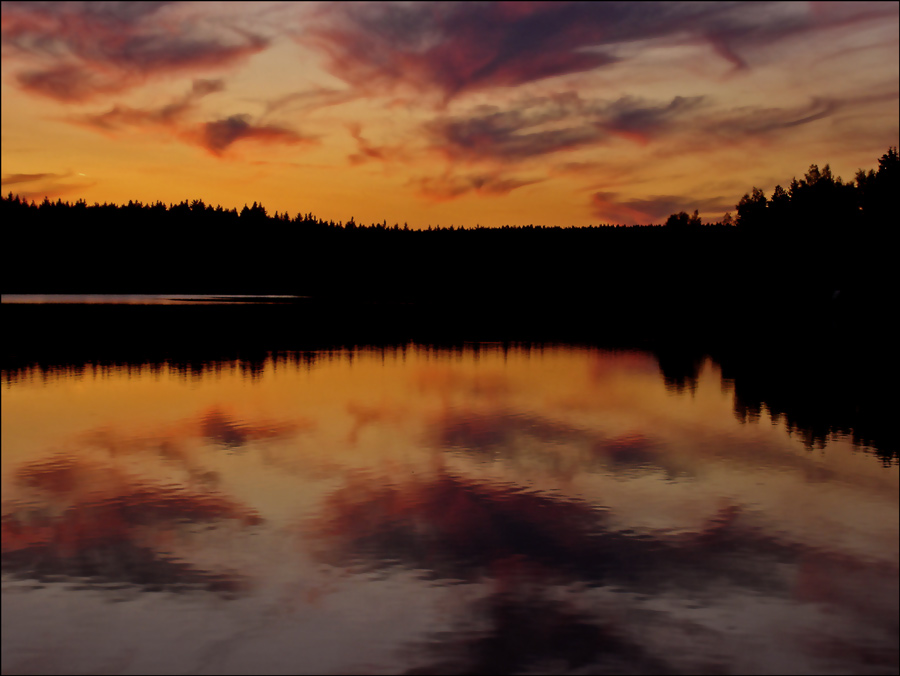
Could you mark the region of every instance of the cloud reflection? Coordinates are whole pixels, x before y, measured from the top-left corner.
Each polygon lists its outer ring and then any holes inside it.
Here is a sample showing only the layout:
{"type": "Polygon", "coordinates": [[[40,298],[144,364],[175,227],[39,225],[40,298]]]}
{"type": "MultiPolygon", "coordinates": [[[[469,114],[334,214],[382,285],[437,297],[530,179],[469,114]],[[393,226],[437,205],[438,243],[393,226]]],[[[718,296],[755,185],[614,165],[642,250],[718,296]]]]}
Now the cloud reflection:
{"type": "Polygon", "coordinates": [[[745,528],[740,509],[727,505],[697,532],[670,537],[664,534],[611,529],[607,524],[608,510],[577,500],[542,494],[514,484],[497,485],[440,471],[434,476],[387,486],[377,486],[351,476],[345,486],[331,494],[310,531],[321,546],[320,554],[327,560],[353,569],[368,570],[398,566],[423,571],[436,578],[472,581],[503,578],[512,562],[518,574],[546,583],[581,583],[593,586],[624,586],[646,591],[674,587],[698,592],[706,588],[710,574],[737,585],[770,592],[786,589],[786,581],[775,571],[759,565],[758,556],[786,562],[795,560],[797,547],[779,542],[756,530],[745,528]],[[747,558],[731,556],[735,550],[747,552],[747,558]]]}
{"type": "Polygon", "coordinates": [[[407,674],[506,674],[537,671],[551,673],[602,666],[605,673],[672,673],[671,667],[649,653],[646,648],[623,635],[618,628],[566,603],[533,592],[524,594],[496,593],[476,604],[464,621],[432,640],[412,647],[413,659],[425,660],[426,664],[406,671],[407,674]]]}
{"type": "Polygon", "coordinates": [[[515,465],[537,462],[549,475],[569,479],[585,472],[622,474],[647,473],[663,471],[669,478],[689,474],[687,467],[677,457],[667,452],[661,441],[639,431],[612,436],[525,412],[499,411],[478,412],[469,410],[452,409],[447,411],[431,425],[432,443],[439,448],[471,456],[483,461],[496,462],[501,461],[515,465]]]}
{"type": "Polygon", "coordinates": [[[229,595],[241,592],[249,582],[245,576],[229,570],[207,570],[179,557],[177,544],[197,526],[249,528],[263,522],[258,512],[218,491],[219,473],[204,466],[197,458],[204,444],[211,443],[229,450],[241,449],[251,443],[289,437],[310,426],[307,420],[283,421],[243,418],[216,405],[183,422],[142,434],[136,429],[127,434],[114,428],[98,428],[79,433],[67,442],[73,450],[23,464],[16,469],[13,490],[3,509],[3,570],[21,578],[42,581],[76,581],[91,586],[116,584],[147,590],[187,591],[200,590],[229,595]],[[154,457],[169,468],[164,474],[169,477],[173,466],[184,472],[181,482],[165,482],[152,478],[154,457]],[[121,468],[130,457],[142,455],[141,475],[121,468]]]}
{"type": "Polygon", "coordinates": [[[16,499],[4,505],[2,527],[2,565],[4,573],[41,582],[58,581],[76,582],[92,587],[123,585],[147,591],[205,591],[228,595],[238,593],[248,584],[244,576],[232,571],[203,569],[177,556],[176,535],[194,525],[233,522],[241,528],[262,523],[257,512],[217,492],[194,489],[148,481],[110,465],[89,462],[64,453],[46,459],[24,464],[15,472],[16,499]]]}
{"type": "MultiPolygon", "coordinates": [[[[351,572],[410,570],[429,580],[470,584],[487,591],[486,597],[464,605],[460,619],[448,630],[405,648],[417,666],[406,673],[515,673],[525,668],[556,673],[571,669],[618,673],[674,673],[651,633],[685,632],[685,641],[696,641],[698,632],[727,650],[739,649],[725,638],[734,628],[709,627],[699,615],[685,614],[683,606],[733,615],[737,623],[752,622],[761,608],[743,607],[749,598],[767,599],[770,604],[805,604],[810,611],[821,604],[842,617],[837,628],[820,627],[786,641],[815,661],[823,641],[835,657],[855,664],[864,655],[866,642],[842,637],[848,627],[869,635],[872,664],[897,664],[896,656],[885,651],[896,623],[897,565],[814,548],[759,525],[752,511],[735,503],[725,504],[694,532],[619,530],[611,527],[615,508],[599,508],[579,500],[533,491],[517,484],[471,479],[441,469],[432,476],[379,484],[357,474],[325,500],[319,516],[308,524],[307,535],[318,559],[351,572]],[[648,597],[661,600],[661,610],[648,611],[642,600],[648,597]],[[585,597],[585,609],[573,601],[585,597]]],[[[706,659],[705,667],[719,673],[734,657],[721,654],[707,646],[700,655],[676,657],[680,662],[706,659]]]]}

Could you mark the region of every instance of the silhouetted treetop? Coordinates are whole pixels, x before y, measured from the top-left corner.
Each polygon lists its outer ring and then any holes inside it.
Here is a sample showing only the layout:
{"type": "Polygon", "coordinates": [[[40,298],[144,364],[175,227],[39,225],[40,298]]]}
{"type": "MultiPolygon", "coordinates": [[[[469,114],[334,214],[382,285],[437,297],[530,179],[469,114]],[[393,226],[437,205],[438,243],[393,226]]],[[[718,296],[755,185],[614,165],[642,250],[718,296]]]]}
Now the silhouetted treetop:
{"type": "MultiPolygon", "coordinates": [[[[812,163],[802,179],[793,178],[787,189],[777,185],[769,199],[761,188],[755,187],[741,198],[735,207],[736,217],[732,218],[730,213],[718,223],[708,223],[709,226],[734,224],[742,228],[854,228],[862,224],[873,225],[895,215],[900,161],[896,147],[892,147],[879,159],[877,171],[859,169],[853,181],[846,182],[834,176],[828,164],[822,169],[812,163]]],[[[270,216],[266,208],[256,201],[238,210],[209,205],[200,198],[167,205],[158,200],[151,204],[131,200],[123,206],[108,203],[88,205],[82,198],[71,204],[58,198],[54,203],[47,196],[36,206],[33,200],[29,203],[10,192],[6,198],[0,197],[4,218],[50,219],[56,226],[65,221],[103,222],[102,214],[125,213],[130,224],[165,228],[167,223],[182,226],[222,227],[240,223],[256,226],[301,227],[305,232],[354,231],[362,236],[368,233],[414,233],[431,232],[448,233],[496,231],[529,233],[618,229],[613,225],[566,227],[529,224],[496,228],[431,225],[417,231],[407,225],[388,227],[386,220],[368,225],[359,223],[352,217],[345,223],[322,219],[311,213],[298,213],[293,218],[286,212],[270,216]]],[[[669,215],[665,225],[680,230],[701,225],[699,210],[690,214],[683,211],[669,215]]],[[[656,228],[656,225],[634,225],[629,228],[656,228]]]]}
{"type": "Polygon", "coordinates": [[[719,223],[701,221],[699,210],[672,213],[664,225],[563,227],[530,224],[492,228],[454,224],[413,229],[408,224],[388,226],[387,220],[366,225],[351,217],[345,223],[321,218],[310,212],[270,214],[257,200],[238,209],[211,205],[198,198],[174,203],[130,201],[124,205],[42,200],[38,205],[11,193],[0,199],[0,210],[6,230],[5,292],[37,293],[92,292],[290,293],[352,297],[430,298],[527,298],[545,302],[563,296],[644,303],[661,308],[706,304],[716,308],[740,299],[794,296],[785,303],[828,304],[838,292],[836,306],[887,293],[890,246],[886,240],[897,217],[898,155],[893,146],[880,158],[877,170],[860,171],[850,183],[834,176],[829,166],[811,165],[803,177],[775,187],[770,197],[754,186],[719,223]]]}

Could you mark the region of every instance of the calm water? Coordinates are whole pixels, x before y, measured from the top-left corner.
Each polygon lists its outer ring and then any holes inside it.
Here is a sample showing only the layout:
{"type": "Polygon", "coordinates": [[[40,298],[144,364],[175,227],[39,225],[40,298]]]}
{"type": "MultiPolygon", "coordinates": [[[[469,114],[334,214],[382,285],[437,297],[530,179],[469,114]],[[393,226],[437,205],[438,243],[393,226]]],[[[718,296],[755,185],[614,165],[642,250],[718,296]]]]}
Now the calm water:
{"type": "Polygon", "coordinates": [[[2,294],[2,304],[72,304],[76,305],[95,304],[123,305],[189,305],[219,303],[229,304],[285,302],[303,297],[287,295],[245,295],[175,294],[2,294]]]}
{"type": "Polygon", "coordinates": [[[252,364],[222,361],[189,371],[166,364],[21,371],[5,381],[2,399],[3,673],[774,673],[896,673],[898,668],[898,467],[838,436],[812,449],[777,416],[736,414],[735,394],[713,361],[703,363],[695,387],[672,386],[652,354],[559,346],[538,349],[481,344],[453,352],[417,347],[296,353],[252,364]]]}

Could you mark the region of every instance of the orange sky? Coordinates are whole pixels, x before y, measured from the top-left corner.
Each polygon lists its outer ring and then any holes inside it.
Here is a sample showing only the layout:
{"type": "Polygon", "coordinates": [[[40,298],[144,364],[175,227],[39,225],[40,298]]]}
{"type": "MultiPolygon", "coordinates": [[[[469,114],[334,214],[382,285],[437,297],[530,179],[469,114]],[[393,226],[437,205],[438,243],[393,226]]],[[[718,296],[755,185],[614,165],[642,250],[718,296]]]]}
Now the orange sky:
{"type": "Polygon", "coordinates": [[[303,212],[338,221],[409,223],[410,227],[521,224],[573,225],[663,222],[670,212],[699,209],[704,219],[717,219],[755,185],[769,192],[818,162],[848,180],[898,142],[898,3],[363,3],[2,3],[2,188],[39,201],[44,197],[114,202],[198,199],[230,208],[257,201],[274,211],[303,212]]]}

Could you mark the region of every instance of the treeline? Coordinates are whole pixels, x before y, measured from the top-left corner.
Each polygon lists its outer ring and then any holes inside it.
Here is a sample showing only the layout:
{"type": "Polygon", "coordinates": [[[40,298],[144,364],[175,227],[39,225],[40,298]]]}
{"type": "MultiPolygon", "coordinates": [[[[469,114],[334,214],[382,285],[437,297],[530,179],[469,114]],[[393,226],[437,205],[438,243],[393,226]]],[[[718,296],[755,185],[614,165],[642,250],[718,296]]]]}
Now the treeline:
{"type": "Polygon", "coordinates": [[[880,158],[878,170],[862,171],[848,184],[813,165],[804,177],[768,197],[756,187],[736,204],[736,219],[703,225],[698,215],[674,214],[665,225],[573,227],[528,226],[491,228],[437,227],[419,231],[399,224],[326,221],[311,213],[270,215],[258,202],[239,211],[194,200],[175,204],[130,202],[124,205],[57,202],[27,203],[12,193],[0,201],[5,228],[4,293],[278,293],[367,302],[438,304],[444,316],[478,309],[493,319],[498,312],[519,318],[540,309],[547,321],[626,322],[650,316],[683,324],[715,324],[724,317],[817,317],[837,311],[873,319],[895,288],[893,235],[898,189],[898,154],[894,147],[880,158]]]}
{"type": "MultiPolygon", "coordinates": [[[[891,147],[879,160],[878,170],[858,170],[854,180],[846,182],[839,176],[835,178],[828,164],[821,170],[813,163],[802,179],[793,178],[787,189],[777,184],[769,198],[761,188],[753,187],[751,192],[744,195],[736,206],[736,218],[729,211],[718,224],[733,225],[772,235],[785,235],[793,233],[821,234],[887,226],[897,215],[897,193],[900,169],[897,147],[891,147]]],[[[696,227],[701,225],[700,213],[695,210],[692,215],[682,212],[670,215],[666,223],[670,227],[696,227]]]]}
{"type": "MultiPolygon", "coordinates": [[[[58,199],[55,203],[47,197],[39,204],[25,200],[10,192],[6,197],[0,197],[4,218],[32,219],[35,225],[81,224],[98,227],[110,222],[120,225],[126,220],[129,231],[142,226],[161,227],[168,223],[197,228],[267,227],[292,226],[310,233],[334,231],[367,232],[507,232],[511,231],[532,232],[591,231],[627,227],[622,225],[574,226],[565,227],[541,225],[503,226],[498,228],[430,225],[424,230],[410,229],[407,223],[388,226],[387,222],[358,225],[353,217],[346,222],[322,219],[311,213],[298,212],[293,218],[286,212],[270,214],[264,206],[256,202],[239,210],[206,204],[201,198],[167,205],[161,201],[150,203],[129,200],[124,206],[110,203],[88,205],[84,198],[72,203],[58,199]]],[[[742,197],[736,207],[736,219],[729,211],[720,221],[710,224],[770,229],[847,228],[881,223],[895,215],[900,161],[896,147],[891,147],[879,160],[878,170],[858,170],[854,180],[845,183],[841,177],[834,177],[828,164],[821,170],[813,163],[802,180],[793,178],[787,190],[778,184],[769,198],[757,186],[742,197]]],[[[682,212],[670,215],[665,224],[669,227],[698,227],[704,224],[696,209],[692,215],[682,212]]],[[[650,224],[626,226],[630,229],[660,227],[650,224]]]]}
{"type": "MultiPolygon", "coordinates": [[[[82,224],[97,228],[108,222],[120,226],[125,222],[129,231],[146,227],[164,227],[167,221],[182,227],[223,229],[241,227],[296,227],[309,234],[338,231],[391,233],[428,232],[534,232],[591,231],[627,227],[622,225],[574,226],[565,227],[541,225],[503,226],[498,228],[430,225],[424,230],[411,230],[407,223],[388,226],[387,221],[367,225],[358,223],[352,218],[346,222],[322,219],[312,213],[297,213],[293,218],[286,212],[270,214],[264,206],[254,201],[251,207],[245,204],[240,211],[206,204],[201,198],[168,205],[158,200],[151,204],[131,200],[125,205],[107,203],[88,205],[84,198],[72,203],[58,199],[54,203],[47,197],[39,204],[25,201],[11,192],[5,197],[1,197],[4,217],[33,220],[35,225],[82,224]]],[[[897,149],[892,147],[880,158],[878,170],[858,170],[854,180],[847,182],[833,175],[828,164],[821,170],[813,163],[802,180],[793,178],[787,190],[778,184],[769,198],[756,186],[736,204],[736,218],[729,212],[719,221],[708,225],[760,228],[775,232],[793,229],[842,229],[882,223],[894,215],[900,165],[897,149]]],[[[664,224],[668,227],[698,227],[704,224],[697,210],[690,215],[684,211],[671,215],[664,224]]],[[[626,226],[632,228],[659,228],[657,224],[626,226]]]]}
{"type": "Polygon", "coordinates": [[[820,171],[817,165],[812,164],[802,180],[793,178],[787,190],[778,184],[768,199],[761,189],[754,187],[751,193],[744,195],[737,205],[737,226],[760,229],[772,234],[793,230],[809,231],[813,227],[823,234],[864,227],[877,228],[888,227],[897,217],[898,184],[900,184],[900,160],[897,149],[893,147],[879,159],[879,170],[858,170],[855,180],[847,182],[833,175],[828,164],[820,171]]]}

